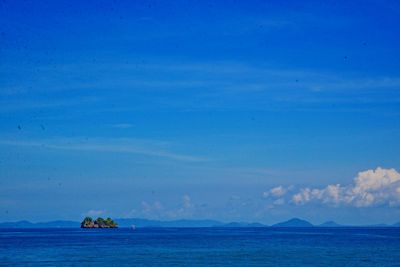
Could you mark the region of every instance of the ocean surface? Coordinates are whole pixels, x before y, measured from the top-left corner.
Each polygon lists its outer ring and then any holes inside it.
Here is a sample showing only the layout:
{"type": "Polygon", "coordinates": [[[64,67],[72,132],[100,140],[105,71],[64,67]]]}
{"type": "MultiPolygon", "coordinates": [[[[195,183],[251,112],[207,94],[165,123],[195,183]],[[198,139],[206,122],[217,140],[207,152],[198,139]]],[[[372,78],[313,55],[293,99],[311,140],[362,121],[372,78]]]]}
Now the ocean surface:
{"type": "Polygon", "coordinates": [[[400,228],[145,228],[133,230],[122,229],[0,229],[0,266],[400,266],[400,228]]]}

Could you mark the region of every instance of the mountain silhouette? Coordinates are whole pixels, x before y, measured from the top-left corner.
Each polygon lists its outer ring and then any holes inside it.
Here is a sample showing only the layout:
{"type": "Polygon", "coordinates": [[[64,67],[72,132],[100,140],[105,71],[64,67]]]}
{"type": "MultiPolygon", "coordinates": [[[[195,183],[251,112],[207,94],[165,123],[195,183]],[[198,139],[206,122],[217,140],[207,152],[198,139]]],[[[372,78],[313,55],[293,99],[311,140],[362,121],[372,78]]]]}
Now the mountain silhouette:
{"type": "Polygon", "coordinates": [[[292,218],[292,219],[272,225],[272,227],[312,227],[315,226],[310,223],[310,222],[297,218],[292,218]]]}

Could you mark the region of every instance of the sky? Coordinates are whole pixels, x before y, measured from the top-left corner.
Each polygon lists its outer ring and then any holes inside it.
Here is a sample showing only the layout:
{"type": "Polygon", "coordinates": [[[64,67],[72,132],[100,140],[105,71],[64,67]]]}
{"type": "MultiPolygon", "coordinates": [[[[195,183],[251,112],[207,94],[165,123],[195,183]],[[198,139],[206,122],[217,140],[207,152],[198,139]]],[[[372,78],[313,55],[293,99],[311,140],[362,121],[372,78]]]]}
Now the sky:
{"type": "Polygon", "coordinates": [[[134,217],[165,220],[184,219],[215,219],[223,221],[254,221],[270,224],[297,216],[319,224],[330,219],[345,224],[393,223],[400,221],[400,6],[398,1],[76,1],[21,1],[1,0],[0,5],[0,221],[80,220],[84,216],[134,217]]]}

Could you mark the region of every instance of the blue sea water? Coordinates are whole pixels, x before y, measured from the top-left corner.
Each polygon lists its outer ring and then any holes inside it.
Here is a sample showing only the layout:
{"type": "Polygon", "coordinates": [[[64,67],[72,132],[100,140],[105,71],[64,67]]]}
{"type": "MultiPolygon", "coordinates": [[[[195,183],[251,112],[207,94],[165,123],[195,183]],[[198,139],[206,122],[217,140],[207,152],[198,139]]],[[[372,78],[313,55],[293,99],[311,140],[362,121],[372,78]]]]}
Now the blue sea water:
{"type": "Polygon", "coordinates": [[[141,228],[135,230],[125,229],[0,229],[0,266],[169,266],[400,266],[400,228],[141,228]]]}

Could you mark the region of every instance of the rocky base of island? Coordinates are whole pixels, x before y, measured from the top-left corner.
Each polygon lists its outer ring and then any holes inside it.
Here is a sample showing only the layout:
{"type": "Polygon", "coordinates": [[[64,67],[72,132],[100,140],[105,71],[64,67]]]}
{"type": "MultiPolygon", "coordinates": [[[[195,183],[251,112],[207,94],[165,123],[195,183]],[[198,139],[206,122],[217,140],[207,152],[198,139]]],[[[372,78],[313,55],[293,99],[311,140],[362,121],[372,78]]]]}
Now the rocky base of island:
{"type": "Polygon", "coordinates": [[[100,217],[93,221],[94,220],[90,217],[86,217],[81,223],[81,228],[118,228],[118,226],[116,222],[115,222],[110,218],[104,219],[100,217]]]}

